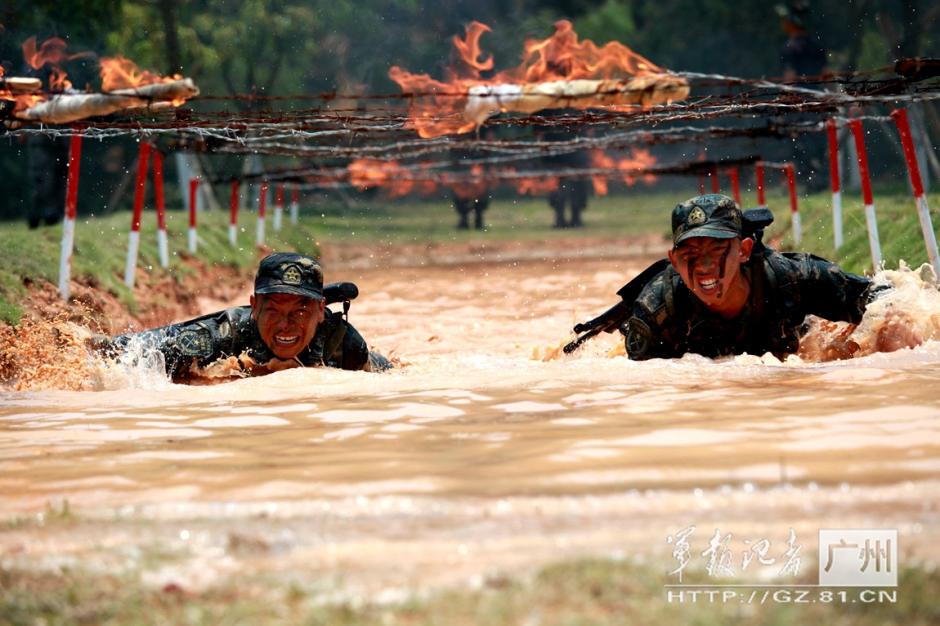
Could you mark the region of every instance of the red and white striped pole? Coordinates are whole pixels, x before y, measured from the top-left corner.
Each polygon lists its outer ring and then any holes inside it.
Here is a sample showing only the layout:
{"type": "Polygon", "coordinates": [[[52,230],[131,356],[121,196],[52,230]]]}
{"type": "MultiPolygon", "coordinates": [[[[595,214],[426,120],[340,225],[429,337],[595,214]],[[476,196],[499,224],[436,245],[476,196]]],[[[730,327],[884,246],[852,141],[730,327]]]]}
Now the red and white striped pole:
{"type": "Polygon", "coordinates": [[[291,192],[290,215],[292,224],[296,225],[298,223],[299,213],[299,190],[296,186],[292,188],[291,192]]]}
{"type": "Polygon", "coordinates": [[[266,208],[268,189],[268,182],[265,181],[260,184],[259,199],[258,216],[256,236],[256,244],[260,246],[265,244],[265,230],[266,208]]]}
{"type": "Polygon", "coordinates": [[[275,204],[273,226],[275,232],[280,232],[282,225],[284,202],[284,184],[280,184],[276,186],[275,195],[275,204]]]}
{"type": "Polygon", "coordinates": [[[698,179],[699,195],[705,195],[705,174],[698,174],[698,179]]]}
{"type": "Polygon", "coordinates": [[[733,167],[728,170],[728,174],[730,179],[733,197],[736,203],[740,206],[741,202],[740,187],[739,172],[736,167],[733,167]]]}
{"type": "Polygon", "coordinates": [[[801,242],[802,227],[801,229],[801,219],[798,207],[798,201],[795,177],[795,167],[793,163],[788,163],[784,166],[789,193],[790,201],[792,224],[794,244],[798,246],[801,242]]]}
{"type": "Polygon", "coordinates": [[[146,178],[150,149],[150,143],[144,141],[140,143],[137,175],[131,227],[129,239],[124,281],[127,286],[133,288],[135,281],[135,274],[138,256],[140,237],[140,226],[144,200],[146,178]]]}
{"type": "Polygon", "coordinates": [[[74,246],[75,225],[77,214],[77,196],[79,179],[82,138],[81,134],[73,134],[70,139],[67,182],[67,189],[63,227],[63,235],[61,245],[59,280],[58,288],[61,296],[64,300],[68,300],[70,293],[71,262],[74,246]]]}
{"type": "Polygon", "coordinates": [[[765,167],[762,163],[758,162],[755,167],[757,202],[759,206],[766,207],[765,190],[765,167]]]}
{"type": "Polygon", "coordinates": [[[710,176],[711,176],[711,183],[712,193],[716,194],[720,193],[720,187],[718,177],[718,170],[717,166],[713,166],[710,176]]]}
{"type": "Polygon", "coordinates": [[[237,228],[239,201],[239,180],[233,180],[232,183],[230,201],[230,212],[229,239],[230,243],[233,247],[237,245],[237,228]]]}
{"type": "Polygon", "coordinates": [[[873,271],[878,271],[882,263],[882,255],[870,179],[870,175],[864,139],[864,132],[861,120],[856,119],[849,122],[850,129],[853,134],[855,142],[862,187],[864,207],[873,267],[873,271]]]}
{"type": "Polygon", "coordinates": [[[154,200],[156,208],[158,223],[157,238],[159,259],[161,267],[165,268],[169,267],[168,241],[166,226],[165,206],[163,180],[163,155],[159,150],[153,149],[154,200]]]}
{"type": "Polygon", "coordinates": [[[833,223],[834,243],[835,249],[839,249],[843,244],[843,233],[842,202],[839,169],[839,160],[836,119],[829,119],[826,124],[827,128],[830,166],[830,177],[832,193],[832,205],[833,223]]]}
{"type": "Polygon", "coordinates": [[[189,219],[188,242],[188,249],[190,253],[195,254],[197,250],[197,229],[198,189],[200,181],[198,178],[191,178],[189,182],[189,219]]]}
{"type": "Polygon", "coordinates": [[[891,116],[894,120],[899,132],[906,161],[917,208],[921,227],[929,260],[934,270],[936,277],[940,278],[940,256],[936,236],[934,231],[917,159],[906,110],[902,108],[892,111],[891,116]]]}

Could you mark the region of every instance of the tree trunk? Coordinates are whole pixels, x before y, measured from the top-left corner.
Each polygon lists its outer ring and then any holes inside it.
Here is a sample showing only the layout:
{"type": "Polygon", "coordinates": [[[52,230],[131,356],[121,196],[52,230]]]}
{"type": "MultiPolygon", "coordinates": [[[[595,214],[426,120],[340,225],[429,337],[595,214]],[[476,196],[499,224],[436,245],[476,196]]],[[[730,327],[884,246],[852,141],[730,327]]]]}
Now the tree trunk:
{"type": "Polygon", "coordinates": [[[172,75],[182,73],[182,58],[178,34],[177,24],[178,0],[161,0],[157,3],[160,12],[164,28],[165,38],[165,50],[168,66],[168,74],[172,75]]]}

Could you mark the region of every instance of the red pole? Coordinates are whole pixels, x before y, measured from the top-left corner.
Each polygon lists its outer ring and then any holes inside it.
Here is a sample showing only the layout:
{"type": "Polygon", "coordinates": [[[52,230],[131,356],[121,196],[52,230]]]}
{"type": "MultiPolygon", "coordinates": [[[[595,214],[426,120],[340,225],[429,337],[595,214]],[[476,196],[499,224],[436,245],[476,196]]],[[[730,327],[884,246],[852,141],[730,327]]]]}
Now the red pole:
{"type": "Polygon", "coordinates": [[[766,206],[765,193],[765,168],[762,163],[758,163],[755,168],[757,195],[758,206],[766,206]]]}
{"type": "Polygon", "coordinates": [[[882,260],[881,249],[870,179],[870,175],[864,139],[864,132],[861,120],[856,119],[849,122],[849,126],[854,137],[861,180],[865,213],[872,261],[874,271],[879,271],[882,260]]]}
{"type": "Polygon", "coordinates": [[[74,239],[75,223],[77,215],[77,199],[82,139],[81,134],[73,134],[70,139],[65,210],[65,218],[63,224],[63,235],[61,245],[58,289],[62,298],[67,301],[70,295],[71,260],[74,248],[74,239]]]}
{"type": "Polygon", "coordinates": [[[158,229],[166,231],[164,188],[163,182],[163,155],[159,150],[153,149],[154,198],[158,221],[158,229]]]}
{"type": "Polygon", "coordinates": [[[200,182],[198,178],[191,178],[189,182],[189,219],[188,248],[190,253],[195,253],[197,246],[196,232],[197,222],[197,217],[198,187],[200,182]]]}
{"type": "Polygon", "coordinates": [[[259,207],[259,217],[264,219],[266,215],[266,202],[269,185],[268,182],[265,181],[260,184],[259,207]]]}
{"type": "Polygon", "coordinates": [[[834,243],[836,249],[840,248],[843,242],[842,206],[841,199],[839,168],[839,159],[837,135],[837,127],[835,119],[829,119],[826,124],[828,140],[830,168],[830,177],[832,192],[832,199],[833,221],[834,243]]]}
{"type": "Polygon", "coordinates": [[[139,232],[144,200],[145,192],[146,177],[150,152],[150,144],[146,142],[141,142],[139,149],[139,157],[133,208],[132,224],[131,228],[132,232],[139,232]]]}
{"type": "Polygon", "coordinates": [[[790,197],[791,213],[795,213],[798,212],[798,203],[795,180],[795,167],[793,163],[788,163],[785,168],[789,193],[790,197]]]}
{"type": "Polygon", "coordinates": [[[908,169],[916,204],[918,209],[919,219],[929,259],[936,275],[940,278],[940,253],[934,231],[917,159],[906,110],[902,108],[892,111],[891,116],[894,120],[898,128],[908,169]]]}
{"type": "Polygon", "coordinates": [[[67,191],[65,211],[65,217],[72,220],[76,219],[77,213],[77,198],[80,167],[80,161],[82,142],[82,135],[75,134],[71,136],[68,166],[67,191]]]}
{"type": "Polygon", "coordinates": [[[191,178],[189,182],[189,223],[190,227],[195,228],[197,225],[197,212],[198,192],[198,188],[200,180],[197,178],[191,178]]]}
{"type": "Polygon", "coordinates": [[[865,148],[864,133],[861,120],[856,119],[850,121],[849,125],[855,140],[862,187],[864,204],[869,205],[873,205],[873,196],[871,187],[869,167],[867,157],[867,153],[865,148]]]}
{"type": "Polygon", "coordinates": [[[718,177],[718,171],[717,166],[713,166],[711,173],[711,184],[712,192],[716,194],[720,193],[720,189],[718,177]]]}
{"type": "Polygon", "coordinates": [[[153,153],[154,196],[158,222],[158,251],[161,267],[167,268],[169,264],[167,235],[166,230],[165,208],[163,178],[163,156],[161,152],[154,148],[153,153]]]}
{"type": "Polygon", "coordinates": [[[739,173],[737,167],[731,167],[728,171],[731,183],[734,200],[740,205],[741,203],[741,199],[739,182],[739,173]]]}
{"type": "Polygon", "coordinates": [[[278,206],[283,207],[284,203],[284,185],[282,184],[276,185],[275,204],[278,206]]]}
{"type": "Polygon", "coordinates": [[[263,245],[265,241],[265,229],[266,207],[266,203],[269,185],[267,181],[263,181],[260,186],[259,197],[259,209],[256,234],[256,245],[263,245]]]}
{"type": "Polygon", "coordinates": [[[293,187],[291,191],[291,198],[292,202],[297,203],[299,203],[299,190],[297,187],[293,187]]]}
{"type": "Polygon", "coordinates": [[[785,171],[790,198],[792,224],[794,243],[799,246],[801,240],[801,226],[800,215],[798,209],[798,201],[795,177],[795,167],[793,163],[788,163],[785,167],[785,171]]]}
{"type": "Polygon", "coordinates": [[[230,214],[229,237],[231,245],[236,245],[237,241],[237,224],[238,216],[239,194],[239,180],[233,180],[232,184],[230,202],[230,214]]]}
{"type": "Polygon", "coordinates": [[[139,244],[139,234],[145,191],[145,187],[149,156],[151,147],[146,141],[140,142],[138,166],[132,220],[125,271],[125,284],[130,287],[134,287],[139,244]]]}

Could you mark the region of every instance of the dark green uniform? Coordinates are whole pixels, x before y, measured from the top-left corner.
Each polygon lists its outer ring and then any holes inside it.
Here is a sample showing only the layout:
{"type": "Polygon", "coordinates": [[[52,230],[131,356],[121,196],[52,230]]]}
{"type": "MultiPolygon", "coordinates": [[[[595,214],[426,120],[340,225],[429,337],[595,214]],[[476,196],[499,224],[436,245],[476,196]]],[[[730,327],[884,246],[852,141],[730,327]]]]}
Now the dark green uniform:
{"type": "MultiPolygon", "coordinates": [[[[276,357],[263,341],[251,316],[251,306],[231,308],[184,322],[143,332],[116,337],[107,351],[114,357],[121,352],[145,355],[147,351],[158,350],[163,356],[168,374],[174,378],[185,377],[193,364],[203,367],[219,359],[246,353],[255,363],[263,364],[276,357]]],[[[376,370],[385,369],[389,363],[380,355],[369,352],[366,342],[356,329],[338,314],[326,309],[324,321],[318,326],[314,338],[296,358],[302,366],[326,366],[352,370],[371,369],[376,370]]]]}
{"type": "Polygon", "coordinates": [[[779,357],[796,352],[806,316],[811,314],[833,321],[860,322],[868,301],[871,281],[864,277],[845,272],[836,265],[813,255],[801,253],[778,253],[767,248],[754,252],[750,261],[740,267],[750,286],[749,299],[741,313],[733,319],[726,319],[708,309],[686,286],[672,267],[667,268],[647,284],[634,304],[631,318],[622,327],[629,357],[634,360],[654,358],[677,358],[688,352],[714,357],[745,353],[760,355],[770,352],[779,357]]]}

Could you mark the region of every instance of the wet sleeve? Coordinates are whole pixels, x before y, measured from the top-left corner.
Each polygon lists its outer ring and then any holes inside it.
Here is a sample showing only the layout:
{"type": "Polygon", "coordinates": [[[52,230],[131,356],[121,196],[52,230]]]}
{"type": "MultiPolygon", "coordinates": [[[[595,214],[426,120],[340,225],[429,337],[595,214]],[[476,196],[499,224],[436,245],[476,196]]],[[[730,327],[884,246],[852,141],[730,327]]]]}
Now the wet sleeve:
{"type": "Polygon", "coordinates": [[[624,324],[621,330],[625,337],[625,345],[627,354],[630,359],[639,361],[655,358],[680,358],[684,352],[677,344],[668,329],[661,325],[655,323],[652,316],[640,306],[635,306],[632,316],[624,324]]]}
{"type": "Polygon", "coordinates": [[[837,265],[819,257],[808,254],[798,254],[790,257],[796,268],[797,275],[795,279],[802,313],[815,315],[831,321],[842,321],[858,324],[861,320],[866,308],[872,283],[868,278],[844,271],[837,265]]]}
{"type": "Polygon", "coordinates": [[[119,336],[113,339],[109,351],[111,355],[129,359],[135,363],[152,357],[158,354],[162,355],[166,371],[169,376],[174,377],[187,371],[192,363],[207,364],[223,356],[224,346],[220,325],[229,323],[223,312],[215,316],[210,316],[146,331],[119,336]]]}

